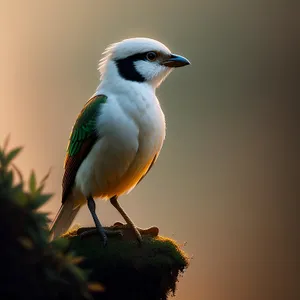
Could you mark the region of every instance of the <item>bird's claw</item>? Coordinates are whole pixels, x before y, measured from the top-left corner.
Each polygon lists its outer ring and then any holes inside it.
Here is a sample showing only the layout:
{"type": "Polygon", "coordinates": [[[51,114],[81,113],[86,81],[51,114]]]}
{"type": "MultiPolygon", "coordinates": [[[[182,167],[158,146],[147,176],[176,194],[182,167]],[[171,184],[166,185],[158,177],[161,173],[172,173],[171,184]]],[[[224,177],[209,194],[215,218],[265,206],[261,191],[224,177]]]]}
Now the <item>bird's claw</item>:
{"type": "Polygon", "coordinates": [[[106,237],[111,236],[117,236],[115,235],[123,236],[123,234],[122,230],[110,230],[104,229],[100,231],[98,228],[82,228],[78,229],[77,233],[81,238],[85,238],[99,233],[103,241],[103,245],[106,246],[107,244],[108,238],[106,237]]]}
{"type": "Polygon", "coordinates": [[[135,226],[133,226],[129,224],[124,224],[120,222],[116,222],[113,226],[113,229],[101,228],[101,230],[98,229],[94,227],[92,228],[80,228],[78,229],[77,234],[82,238],[84,238],[95,234],[100,235],[103,241],[103,245],[106,246],[108,241],[108,237],[111,236],[122,236],[120,237],[127,236],[124,238],[131,236],[131,240],[133,233],[138,243],[141,247],[143,239],[142,236],[144,235],[148,235],[153,237],[158,236],[159,230],[157,227],[152,227],[144,229],[139,228],[135,226]]]}
{"type": "Polygon", "coordinates": [[[114,225],[114,228],[122,230],[127,229],[132,229],[135,236],[140,245],[142,245],[142,239],[143,241],[142,235],[149,235],[153,237],[158,236],[159,230],[157,227],[152,227],[144,229],[134,226],[133,226],[130,224],[124,224],[120,222],[116,222],[114,225]]]}

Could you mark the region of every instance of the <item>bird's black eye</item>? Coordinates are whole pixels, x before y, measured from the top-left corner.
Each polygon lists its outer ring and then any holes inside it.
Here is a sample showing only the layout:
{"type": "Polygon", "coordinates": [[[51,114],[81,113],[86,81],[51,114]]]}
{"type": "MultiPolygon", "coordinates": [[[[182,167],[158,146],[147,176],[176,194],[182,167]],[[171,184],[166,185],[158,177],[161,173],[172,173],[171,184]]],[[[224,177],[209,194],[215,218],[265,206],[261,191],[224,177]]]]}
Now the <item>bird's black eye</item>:
{"type": "Polygon", "coordinates": [[[157,53],[153,51],[150,52],[149,51],[146,55],[146,58],[147,60],[152,62],[156,60],[157,56],[157,53]]]}

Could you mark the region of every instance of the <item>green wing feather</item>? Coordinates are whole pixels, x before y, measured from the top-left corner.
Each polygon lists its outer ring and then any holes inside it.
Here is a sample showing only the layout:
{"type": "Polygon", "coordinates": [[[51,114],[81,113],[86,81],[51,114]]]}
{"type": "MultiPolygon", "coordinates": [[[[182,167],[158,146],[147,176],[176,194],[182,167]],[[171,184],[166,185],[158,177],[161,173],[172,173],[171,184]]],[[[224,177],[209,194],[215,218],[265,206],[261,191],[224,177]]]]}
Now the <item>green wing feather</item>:
{"type": "Polygon", "coordinates": [[[100,95],[90,99],[85,105],[78,117],[71,133],[67,150],[67,154],[70,156],[74,156],[79,152],[82,145],[87,138],[94,132],[96,125],[96,120],[100,105],[106,102],[107,98],[105,95],[100,95]]]}
{"type": "Polygon", "coordinates": [[[65,162],[65,170],[62,185],[63,189],[62,196],[62,203],[66,200],[71,190],[75,180],[76,174],[82,162],[88,154],[98,138],[96,132],[96,123],[97,117],[99,113],[99,107],[107,101],[107,97],[104,95],[97,95],[92,98],[86,103],[84,107],[79,114],[71,133],[69,140],[65,162]]]}

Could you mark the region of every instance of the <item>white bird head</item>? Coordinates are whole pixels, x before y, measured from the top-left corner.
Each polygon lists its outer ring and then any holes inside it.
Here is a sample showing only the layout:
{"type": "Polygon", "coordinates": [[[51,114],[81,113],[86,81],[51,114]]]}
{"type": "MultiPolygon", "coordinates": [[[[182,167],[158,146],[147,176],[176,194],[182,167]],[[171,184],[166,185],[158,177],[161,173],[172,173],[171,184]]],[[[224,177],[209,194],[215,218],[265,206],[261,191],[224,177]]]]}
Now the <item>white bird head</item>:
{"type": "Polygon", "coordinates": [[[188,60],[182,56],[173,54],[171,52],[165,45],[155,40],[148,38],[130,38],[111,45],[107,48],[103,54],[105,56],[100,60],[99,68],[101,75],[101,79],[103,79],[111,73],[115,74],[117,70],[118,76],[127,81],[142,83],[147,83],[151,85],[155,88],[159,86],[169,73],[175,68],[185,66],[191,64],[188,60]]]}

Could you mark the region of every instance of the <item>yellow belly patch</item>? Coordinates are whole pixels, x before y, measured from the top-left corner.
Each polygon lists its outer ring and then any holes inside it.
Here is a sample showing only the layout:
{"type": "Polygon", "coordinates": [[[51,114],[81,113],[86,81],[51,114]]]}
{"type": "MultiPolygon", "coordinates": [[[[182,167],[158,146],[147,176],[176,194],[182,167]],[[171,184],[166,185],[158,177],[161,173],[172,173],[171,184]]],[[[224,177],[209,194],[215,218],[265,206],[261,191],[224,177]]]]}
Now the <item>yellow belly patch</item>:
{"type": "Polygon", "coordinates": [[[130,192],[147,172],[153,160],[153,156],[144,166],[143,168],[139,169],[133,170],[134,167],[129,168],[127,172],[120,178],[119,178],[117,182],[112,182],[108,185],[107,186],[105,190],[100,192],[100,191],[94,195],[95,199],[97,197],[105,199],[109,199],[115,195],[119,196],[126,193],[130,192]]]}

